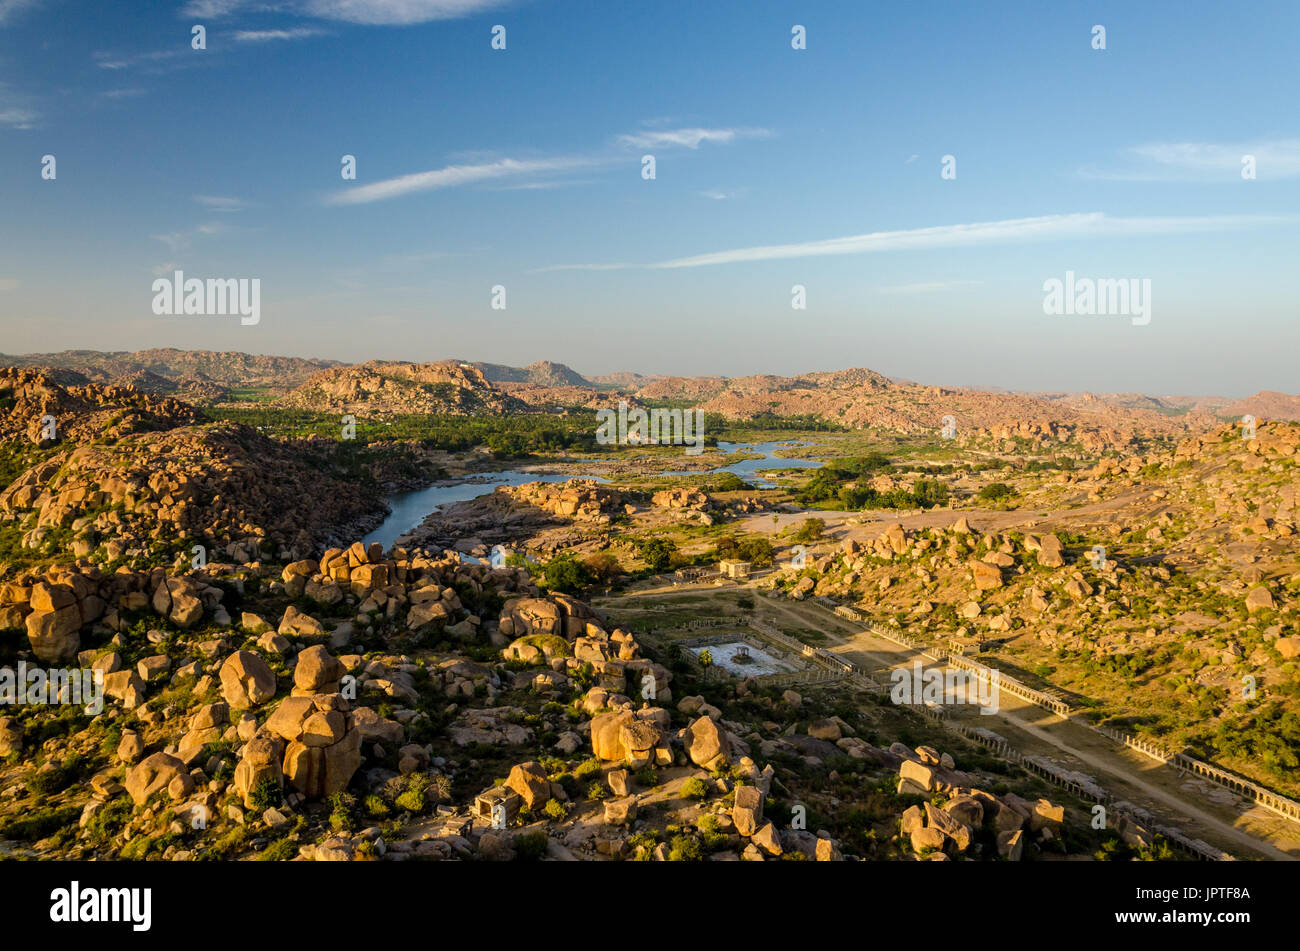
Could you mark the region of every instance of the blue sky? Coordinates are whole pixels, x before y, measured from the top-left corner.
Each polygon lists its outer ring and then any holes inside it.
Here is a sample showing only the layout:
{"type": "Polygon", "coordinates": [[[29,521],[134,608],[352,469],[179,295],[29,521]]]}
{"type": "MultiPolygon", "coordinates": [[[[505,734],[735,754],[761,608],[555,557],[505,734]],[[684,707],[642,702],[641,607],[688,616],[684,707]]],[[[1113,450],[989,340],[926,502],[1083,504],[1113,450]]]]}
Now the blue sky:
{"type": "Polygon", "coordinates": [[[1300,7],[1291,2],[1237,3],[1229,16],[1214,2],[676,2],[625,4],[547,0],[205,0],[98,4],[73,0],[0,0],[0,352],[200,347],[356,360],[465,358],[517,364],[554,358],[584,373],[783,374],[858,366],[934,384],[1240,395],[1266,389],[1300,392],[1300,131],[1296,103],[1300,7]],[[260,278],[261,320],[153,315],[151,282],[179,268],[189,277],[260,278]],[[1151,321],[1043,314],[1044,282],[1070,270],[1082,277],[1151,280],[1151,321]],[[356,155],[357,180],[341,180],[342,155],[356,155]],[[206,27],[206,50],[191,49],[192,25],[206,27]],[[506,310],[490,308],[493,285],[506,287],[506,310]],[[807,49],[791,49],[793,25],[806,27],[807,49]],[[806,287],[807,309],[791,309],[793,285],[806,287]],[[56,156],[57,179],[40,178],[45,154],[56,156]],[[506,27],[506,50],[491,49],[493,26],[506,27]],[[1255,155],[1257,178],[1242,179],[1244,154],[1255,155]],[[1106,50],[1093,49],[1093,25],[1106,27],[1106,50]],[[941,178],[943,156],[955,156],[956,179],[941,178]],[[656,178],[642,179],[644,154],[655,155],[656,178]]]}

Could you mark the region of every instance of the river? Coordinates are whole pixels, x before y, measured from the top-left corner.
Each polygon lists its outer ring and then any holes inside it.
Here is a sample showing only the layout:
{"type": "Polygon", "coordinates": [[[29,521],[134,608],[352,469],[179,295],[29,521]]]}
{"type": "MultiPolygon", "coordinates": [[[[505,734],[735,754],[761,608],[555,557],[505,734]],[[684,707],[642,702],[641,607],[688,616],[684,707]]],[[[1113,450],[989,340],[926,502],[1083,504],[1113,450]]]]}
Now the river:
{"type": "MultiPolygon", "coordinates": [[[[378,542],[387,550],[398,537],[420,525],[429,514],[446,504],[467,501],[492,493],[499,485],[515,486],[534,481],[549,482],[562,482],[572,478],[590,478],[598,482],[608,481],[600,477],[565,474],[548,474],[515,470],[506,470],[474,477],[472,481],[442,482],[423,489],[391,497],[387,500],[391,513],[380,526],[362,539],[365,545],[378,542]]],[[[759,471],[769,468],[815,468],[823,464],[814,460],[778,457],[776,449],[796,447],[807,444],[785,441],[750,444],[719,442],[717,448],[728,454],[740,451],[763,454],[761,458],[743,460],[705,472],[664,472],[664,476],[733,473],[758,488],[773,488],[777,483],[757,477],[759,471]]]]}

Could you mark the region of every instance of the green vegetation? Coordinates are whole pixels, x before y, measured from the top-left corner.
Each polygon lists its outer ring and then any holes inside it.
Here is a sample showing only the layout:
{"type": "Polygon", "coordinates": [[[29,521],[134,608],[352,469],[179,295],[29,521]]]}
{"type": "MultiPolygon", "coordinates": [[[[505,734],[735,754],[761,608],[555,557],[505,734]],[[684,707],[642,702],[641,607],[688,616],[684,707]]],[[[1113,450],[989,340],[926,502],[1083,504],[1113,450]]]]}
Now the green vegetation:
{"type": "Polygon", "coordinates": [[[649,569],[655,572],[667,571],[672,565],[674,557],[677,553],[677,545],[670,540],[658,537],[654,537],[642,542],[639,550],[649,569]]]}
{"type": "Polygon", "coordinates": [[[816,542],[822,538],[825,528],[825,522],[822,518],[807,518],[791,537],[791,541],[800,543],[809,542],[816,542]]]}
{"type": "Polygon", "coordinates": [[[947,503],[948,491],[944,484],[932,479],[921,478],[909,489],[899,488],[882,492],[857,483],[861,481],[893,470],[887,458],[877,451],[864,456],[834,460],[815,472],[797,496],[801,503],[822,508],[835,507],[850,511],[884,508],[927,508],[947,503]]]}
{"type": "MultiPolygon", "coordinates": [[[[566,417],[543,414],[517,414],[501,417],[440,414],[415,414],[372,419],[358,418],[356,422],[356,439],[340,444],[363,448],[373,443],[411,440],[428,448],[454,452],[465,452],[481,446],[488,447],[497,458],[513,458],[540,452],[575,451],[594,454],[603,450],[595,441],[596,422],[594,412],[582,412],[566,417]]],[[[341,416],[313,411],[258,407],[213,407],[205,411],[213,420],[232,420],[255,428],[267,435],[283,439],[302,439],[312,435],[339,441],[341,416]]]]}
{"type": "Polygon", "coordinates": [[[683,797],[697,800],[705,798],[709,793],[709,786],[700,777],[690,777],[682,784],[681,791],[683,797]]]}

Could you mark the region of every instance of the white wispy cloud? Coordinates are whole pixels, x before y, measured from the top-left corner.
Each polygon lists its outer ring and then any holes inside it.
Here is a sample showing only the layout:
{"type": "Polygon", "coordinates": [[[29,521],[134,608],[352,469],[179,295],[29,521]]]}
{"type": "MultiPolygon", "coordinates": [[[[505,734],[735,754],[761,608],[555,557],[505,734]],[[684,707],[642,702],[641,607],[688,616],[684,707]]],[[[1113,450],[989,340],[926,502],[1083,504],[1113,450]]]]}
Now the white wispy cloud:
{"type": "Polygon", "coordinates": [[[506,0],[283,0],[277,4],[262,0],[191,0],[182,9],[182,16],[215,19],[246,11],[272,11],[325,20],[368,25],[409,25],[441,20],[462,18],[504,6],[506,0]]]}
{"type": "Polygon", "coordinates": [[[728,191],[717,189],[712,189],[698,192],[703,197],[715,200],[727,200],[736,197],[737,192],[733,191],[728,191]]]}
{"type": "Polygon", "coordinates": [[[248,30],[238,31],[234,33],[235,42],[250,44],[258,44],[279,41],[285,41],[301,39],[322,35],[324,31],[319,29],[303,27],[303,28],[255,30],[248,30]]]}
{"type": "Polygon", "coordinates": [[[93,54],[97,66],[102,69],[111,70],[122,70],[142,66],[157,68],[186,54],[190,49],[187,44],[184,50],[178,49],[160,50],[129,54],[120,54],[107,51],[99,51],[93,54]]]}
{"type": "Polygon", "coordinates": [[[140,88],[131,87],[129,88],[121,88],[106,90],[99,94],[103,98],[113,100],[132,98],[144,95],[146,90],[140,88]]]}
{"type": "Polygon", "coordinates": [[[38,118],[38,114],[32,110],[15,107],[0,107],[0,126],[7,126],[18,129],[31,129],[38,118]]]}
{"type": "Polygon", "coordinates": [[[1067,238],[1187,233],[1222,230],[1295,220],[1282,216],[1227,216],[1120,218],[1096,212],[1090,213],[1066,214],[870,233],[823,240],[733,249],[668,260],[649,265],[653,268],[684,268],[722,264],[887,251],[959,247],[1012,242],[1053,240],[1067,238]]]}
{"type": "Polygon", "coordinates": [[[163,243],[174,253],[187,250],[191,247],[194,239],[200,235],[207,236],[221,234],[230,230],[229,226],[222,222],[215,221],[201,224],[190,230],[153,235],[150,237],[163,243]]]}
{"type": "Polygon", "coordinates": [[[0,127],[9,127],[19,129],[32,129],[40,117],[28,96],[15,92],[10,85],[0,81],[0,127]]]}
{"type": "Polygon", "coordinates": [[[241,211],[249,207],[249,203],[242,199],[231,197],[196,195],[192,197],[196,202],[215,211],[229,213],[241,211]]]}
{"type": "Polygon", "coordinates": [[[182,17],[195,17],[215,19],[230,15],[241,10],[252,6],[251,0],[192,0],[182,8],[181,13],[182,17]]]}
{"type": "Polygon", "coordinates": [[[1255,158],[1257,177],[1262,180],[1300,177],[1300,138],[1248,140],[1232,143],[1183,142],[1151,143],[1132,147],[1123,151],[1120,164],[1112,168],[1084,167],[1077,172],[1081,177],[1097,180],[1126,181],[1240,181],[1243,157],[1249,155],[1255,158]]]}
{"type": "Polygon", "coordinates": [[[389,199],[418,192],[455,187],[514,176],[551,173],[592,165],[596,160],[588,158],[556,158],[532,160],[517,160],[508,158],[485,163],[457,165],[392,178],[332,194],[325,199],[325,204],[336,205],[360,204],[389,199]]]}
{"type": "Polygon", "coordinates": [[[0,25],[4,24],[15,14],[21,11],[36,6],[36,0],[0,0],[0,25]]]}
{"type": "Polygon", "coordinates": [[[771,135],[771,130],[756,128],[682,128],[680,129],[646,130],[619,136],[617,141],[621,145],[638,149],[676,147],[684,147],[697,150],[703,143],[722,144],[730,143],[740,138],[759,138],[771,135]]]}

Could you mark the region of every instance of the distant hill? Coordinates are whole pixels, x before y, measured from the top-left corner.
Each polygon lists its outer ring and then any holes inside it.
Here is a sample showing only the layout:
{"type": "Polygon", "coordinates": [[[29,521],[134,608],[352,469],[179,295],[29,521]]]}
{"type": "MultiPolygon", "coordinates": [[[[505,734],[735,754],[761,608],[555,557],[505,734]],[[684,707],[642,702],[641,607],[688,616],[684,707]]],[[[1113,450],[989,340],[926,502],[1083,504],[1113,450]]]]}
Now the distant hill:
{"type": "Polygon", "coordinates": [[[564,364],[544,360],[535,362],[522,368],[486,363],[475,363],[474,366],[480,370],[488,381],[494,383],[525,383],[549,387],[575,386],[590,387],[592,382],[564,364]]]}
{"type": "Polygon", "coordinates": [[[1249,414],[1261,420],[1271,419],[1300,421],[1300,396],[1271,391],[1262,391],[1222,408],[1220,415],[1231,417],[1238,417],[1249,414]]]}
{"type": "Polygon", "coordinates": [[[320,372],[276,402],[287,408],[394,415],[421,413],[479,414],[496,415],[527,410],[524,402],[496,388],[474,364],[449,360],[427,363],[373,361],[356,365],[341,366],[320,372]]]}
{"type": "Polygon", "coordinates": [[[91,383],[135,382],[148,392],[164,392],[167,380],[177,386],[178,394],[188,398],[217,397],[227,388],[266,388],[273,392],[286,392],[322,370],[345,365],[337,361],[219,351],[192,351],[163,348],[129,352],[108,352],[77,350],[19,355],[0,355],[0,366],[46,367],[74,371],[91,383]]]}

